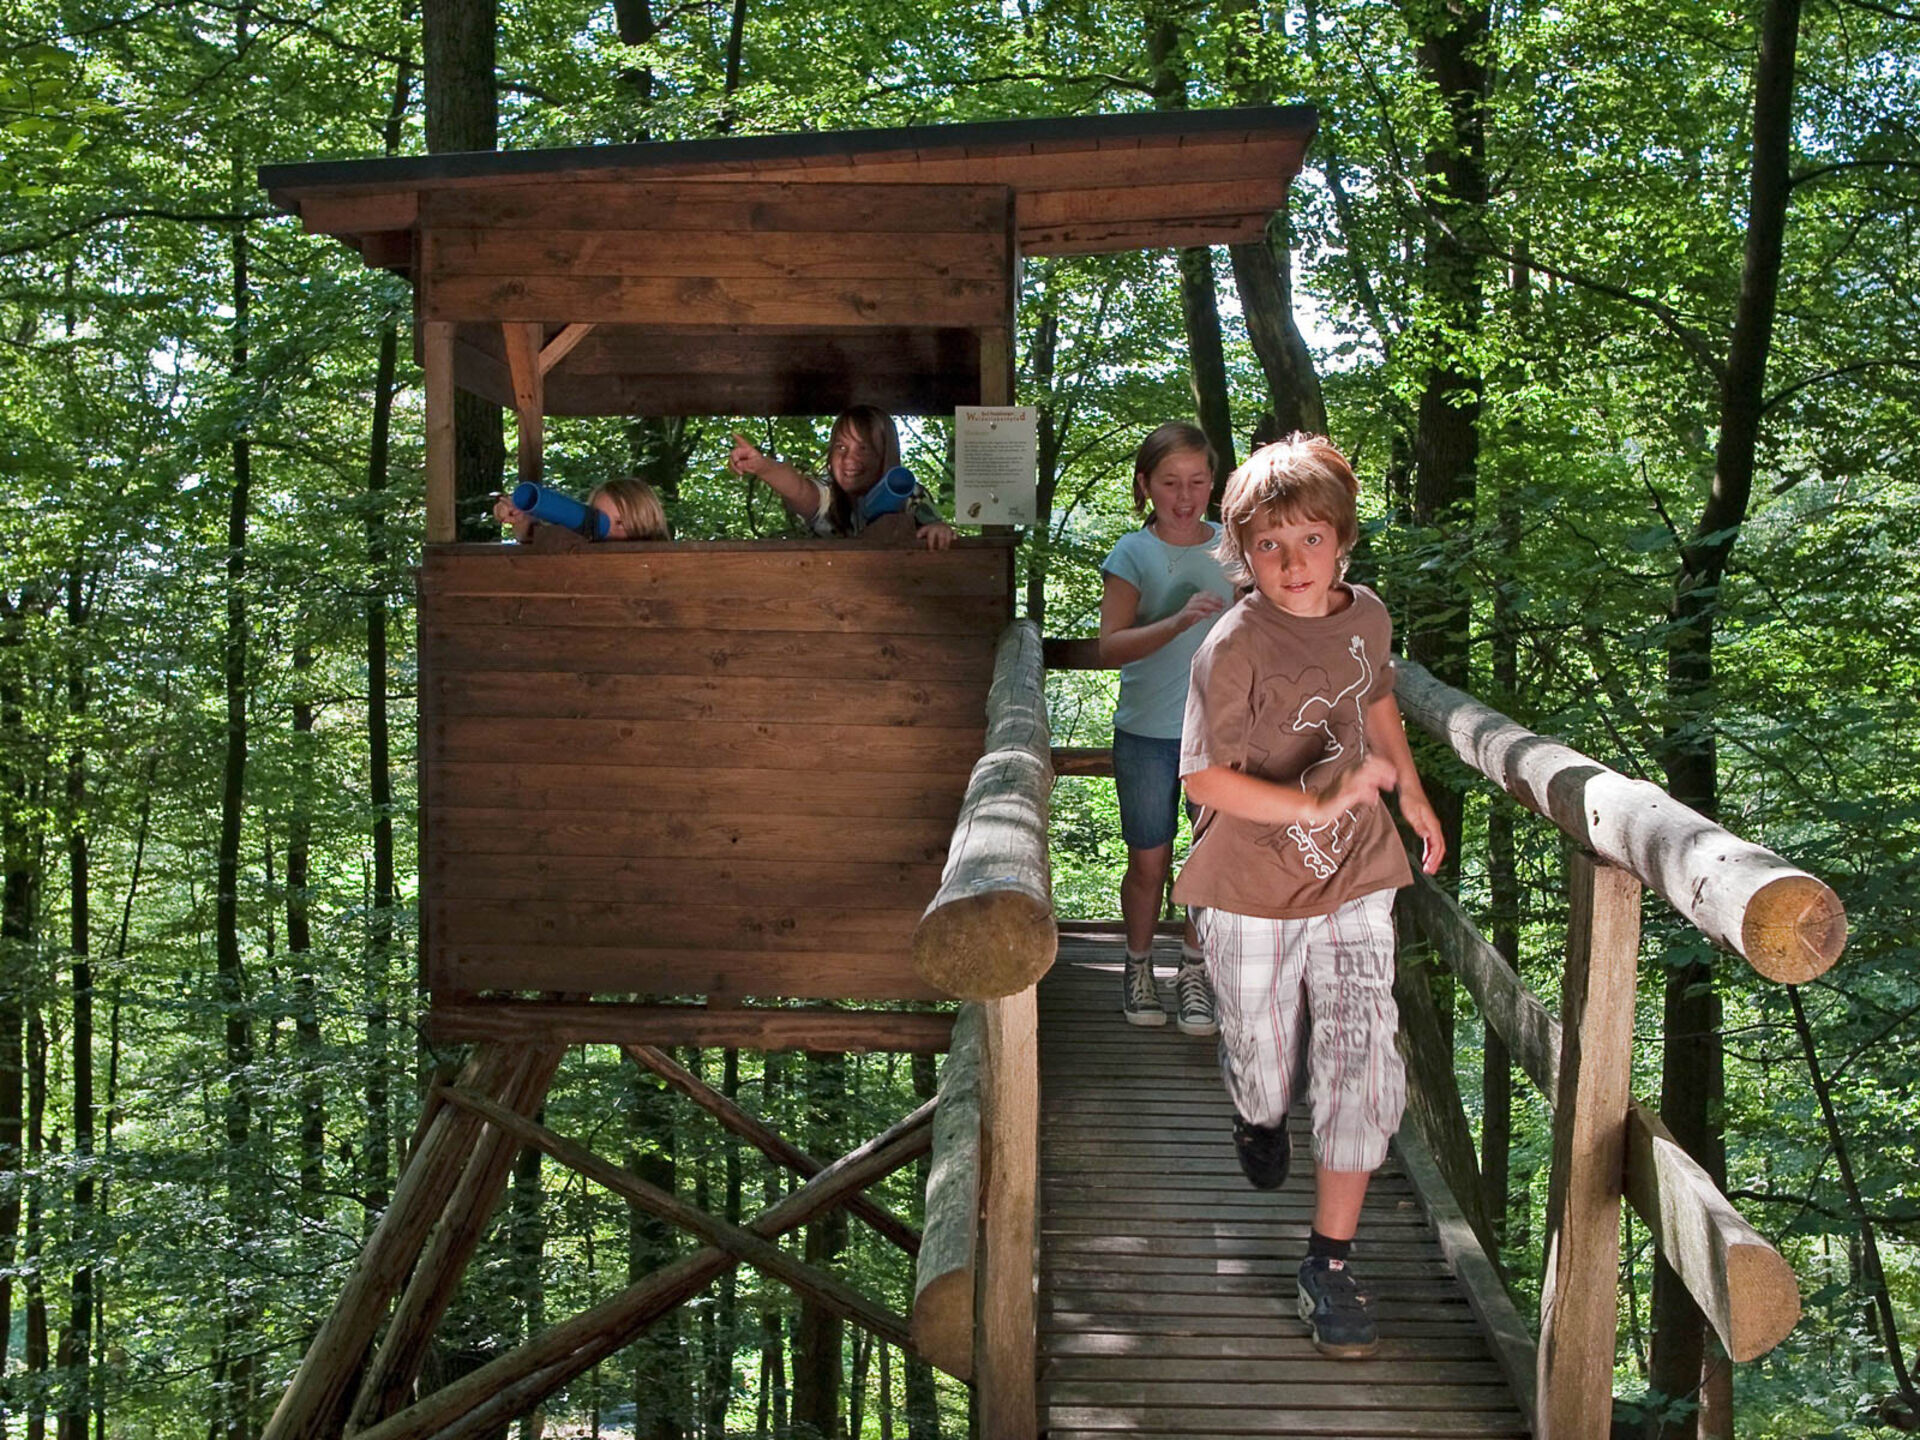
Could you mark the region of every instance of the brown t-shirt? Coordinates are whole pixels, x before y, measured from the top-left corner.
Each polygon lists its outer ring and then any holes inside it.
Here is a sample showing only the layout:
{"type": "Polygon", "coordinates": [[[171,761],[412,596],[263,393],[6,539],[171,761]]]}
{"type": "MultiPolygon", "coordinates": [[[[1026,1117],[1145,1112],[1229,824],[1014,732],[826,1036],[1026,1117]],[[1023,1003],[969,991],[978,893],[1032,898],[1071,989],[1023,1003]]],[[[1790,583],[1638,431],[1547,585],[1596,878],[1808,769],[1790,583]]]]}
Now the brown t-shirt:
{"type": "MultiPolygon", "coordinates": [[[[1184,721],[1180,768],[1182,777],[1218,766],[1321,794],[1366,755],[1365,712],[1394,689],[1390,617],[1376,594],[1363,586],[1350,586],[1352,602],[1335,616],[1304,618],[1288,614],[1255,590],[1225,613],[1195,656],[1184,721]]],[[[1377,801],[1347,812],[1331,823],[1315,827],[1258,823],[1202,808],[1192,851],[1173,889],[1176,902],[1269,918],[1303,918],[1330,913],[1352,898],[1411,882],[1411,869],[1386,805],[1377,801]]]]}

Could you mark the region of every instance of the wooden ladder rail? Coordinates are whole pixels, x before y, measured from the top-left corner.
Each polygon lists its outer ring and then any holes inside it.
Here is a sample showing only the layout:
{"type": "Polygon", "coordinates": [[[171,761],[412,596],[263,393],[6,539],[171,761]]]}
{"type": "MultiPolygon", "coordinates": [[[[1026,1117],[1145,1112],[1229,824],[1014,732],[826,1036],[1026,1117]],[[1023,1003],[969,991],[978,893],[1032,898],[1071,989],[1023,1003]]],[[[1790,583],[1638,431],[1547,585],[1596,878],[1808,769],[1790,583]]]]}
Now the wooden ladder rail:
{"type": "MultiPolygon", "coordinates": [[[[1641,887],[1653,889],[1715,944],[1738,953],[1767,978],[1799,984],[1829,969],[1845,946],[1845,910],[1829,887],[1768,850],[1741,840],[1647,782],[1630,779],[1565,746],[1533,733],[1410,663],[1400,662],[1397,692],[1403,713],[1521,804],[1551,820],[1577,843],[1570,870],[1571,907],[1563,1018],[1557,1022],[1451,899],[1423,876],[1401,895],[1438,957],[1464,981],[1488,1023],[1553,1106],[1553,1151],[1534,1418],[1538,1440],[1589,1434],[1595,1417],[1610,1413],[1613,1350],[1618,1330],[1617,1270],[1620,1203],[1630,1200],[1734,1361],[1754,1359],[1780,1343],[1800,1315],[1797,1282],[1782,1256],[1756,1232],[1651,1113],[1630,1099],[1632,1020],[1637,973],[1641,887]]],[[[1470,1151],[1453,1165],[1448,1187],[1459,1193],[1461,1169],[1475,1170],[1470,1151]]],[[[1417,1007],[1427,991],[1419,984],[1405,988],[1417,1007]]],[[[1444,1133],[1428,1133],[1435,1148],[1449,1144],[1444,1133]]]]}

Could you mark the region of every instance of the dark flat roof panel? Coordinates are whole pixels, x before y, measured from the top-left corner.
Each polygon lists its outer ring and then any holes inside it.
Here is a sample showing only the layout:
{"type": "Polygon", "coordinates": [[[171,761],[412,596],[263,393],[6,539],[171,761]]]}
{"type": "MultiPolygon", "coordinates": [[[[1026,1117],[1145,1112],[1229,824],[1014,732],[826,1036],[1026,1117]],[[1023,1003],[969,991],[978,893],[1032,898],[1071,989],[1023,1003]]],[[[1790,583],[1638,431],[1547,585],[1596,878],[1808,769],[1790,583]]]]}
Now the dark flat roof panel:
{"type": "Polygon", "coordinates": [[[934,157],[960,151],[969,155],[1017,155],[1055,148],[1101,148],[1143,142],[1180,144],[1186,137],[1205,143],[1238,135],[1297,135],[1306,143],[1317,131],[1317,113],[1308,105],[1077,116],[879,129],[800,133],[498,152],[463,152],[393,158],[323,161],[261,166],[258,181],[268,191],[314,187],[430,185],[461,180],[518,177],[610,169],[689,168],[788,163],[804,168],[809,160],[854,161],[888,155],[934,157]]]}

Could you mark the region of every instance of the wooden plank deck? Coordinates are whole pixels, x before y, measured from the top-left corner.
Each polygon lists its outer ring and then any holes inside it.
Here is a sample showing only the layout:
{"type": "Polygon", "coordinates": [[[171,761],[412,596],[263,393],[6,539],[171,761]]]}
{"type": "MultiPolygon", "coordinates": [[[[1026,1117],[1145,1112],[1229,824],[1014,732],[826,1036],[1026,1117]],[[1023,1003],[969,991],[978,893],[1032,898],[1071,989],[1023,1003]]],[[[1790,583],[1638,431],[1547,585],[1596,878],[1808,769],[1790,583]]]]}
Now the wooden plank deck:
{"type": "MultiPolygon", "coordinates": [[[[1277,1193],[1255,1192],[1239,1172],[1231,1141],[1231,1107],[1218,1076],[1215,1041],[1126,1025],[1119,1010],[1121,946],[1117,938],[1063,936],[1059,961],[1040,986],[1041,1130],[1039,1389],[1042,1430],[1052,1440],[1102,1440],[1117,1434],[1181,1437],[1525,1437],[1529,1432],[1397,1156],[1389,1159],[1370,1189],[1352,1260],[1379,1309],[1380,1354],[1363,1362],[1319,1357],[1294,1311],[1294,1273],[1305,1249],[1312,1204],[1309,1123],[1303,1106],[1292,1117],[1297,1171],[1277,1193]]],[[[1156,953],[1168,1006],[1177,946],[1163,939],[1156,953]]]]}

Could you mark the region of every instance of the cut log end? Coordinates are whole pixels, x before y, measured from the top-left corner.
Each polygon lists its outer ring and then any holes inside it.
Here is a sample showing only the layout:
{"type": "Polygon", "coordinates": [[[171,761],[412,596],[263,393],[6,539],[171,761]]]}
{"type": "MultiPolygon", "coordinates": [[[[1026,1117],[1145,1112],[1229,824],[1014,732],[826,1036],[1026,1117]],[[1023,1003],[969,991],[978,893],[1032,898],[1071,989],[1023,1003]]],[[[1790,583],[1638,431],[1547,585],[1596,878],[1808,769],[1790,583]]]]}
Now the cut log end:
{"type": "Polygon", "coordinates": [[[1050,905],[1023,890],[1002,890],[954,900],[929,911],[914,934],[913,965],[917,975],[946,993],[965,1000],[988,1000],[1016,994],[1035,984],[1051,968],[1057,949],[1057,930],[1050,905]]]}
{"type": "Polygon", "coordinates": [[[920,1358],[962,1381],[972,1380],[974,1333],[974,1306],[973,1271],[943,1275],[929,1282],[915,1298],[911,1320],[911,1337],[920,1358]]]}
{"type": "Polygon", "coordinates": [[[1847,925],[1844,907],[1832,889],[1809,875],[1785,875],[1761,887],[1748,903],[1742,921],[1742,951],[1757,972],[1779,983],[1802,984],[1819,977],[1835,963],[1846,945],[1847,925]]]}
{"type": "Polygon", "coordinates": [[[1728,1288],[1736,1300],[1731,1317],[1730,1357],[1737,1362],[1751,1361],[1769,1352],[1784,1340],[1801,1316],[1801,1302],[1796,1278],[1784,1258],[1770,1246],[1750,1245],[1735,1246],[1727,1252],[1728,1288]]]}

